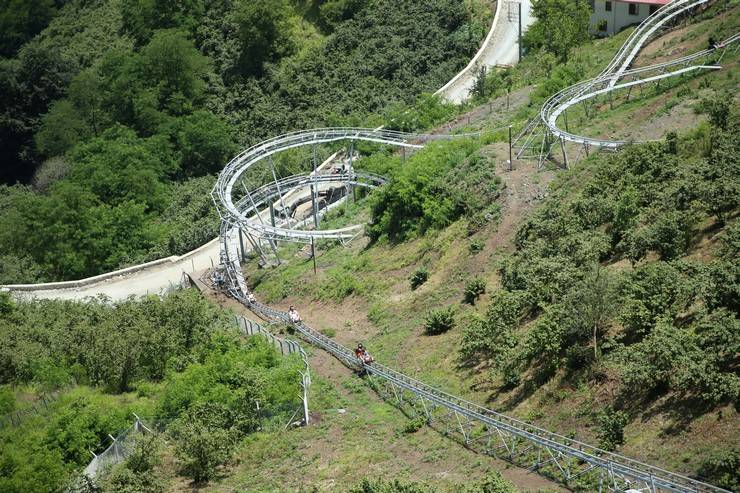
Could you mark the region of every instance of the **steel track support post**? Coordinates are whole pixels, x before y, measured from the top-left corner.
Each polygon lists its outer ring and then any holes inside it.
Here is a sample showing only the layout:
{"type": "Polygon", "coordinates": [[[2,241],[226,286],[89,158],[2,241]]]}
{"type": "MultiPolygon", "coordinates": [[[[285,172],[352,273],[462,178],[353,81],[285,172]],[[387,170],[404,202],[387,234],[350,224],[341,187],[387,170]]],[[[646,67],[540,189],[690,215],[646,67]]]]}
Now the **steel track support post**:
{"type": "Polygon", "coordinates": [[[521,62],[523,49],[522,44],[522,22],[521,18],[522,12],[521,0],[518,4],[518,62],[521,62]]]}
{"type": "MultiPolygon", "coordinates": [[[[349,150],[349,160],[348,179],[351,183],[352,177],[354,174],[353,162],[354,146],[354,140],[351,140],[349,150]]],[[[351,191],[353,199],[356,203],[355,188],[350,182],[348,185],[348,192],[351,191]]],[[[346,200],[349,202],[349,192],[346,200]]]]}
{"type": "Polygon", "coordinates": [[[466,446],[469,444],[469,439],[465,429],[460,418],[459,413],[456,411],[454,412],[458,424],[466,446]]]}
{"type": "Polygon", "coordinates": [[[272,227],[275,227],[276,225],[275,215],[274,206],[272,202],[270,202],[269,206],[270,218],[272,227]]]}
{"type": "MultiPolygon", "coordinates": [[[[301,384],[302,390],[302,400],[304,415],[304,425],[308,426],[309,422],[309,418],[308,395],[308,388],[310,384],[310,377],[307,373],[299,372],[302,378],[301,384]]],[[[307,367],[307,372],[310,371],[307,367]]]]}
{"type": "MultiPolygon", "coordinates": [[[[258,210],[251,194],[243,181],[242,184],[251,204],[254,211],[260,223],[264,226],[264,222],[258,210]]],[[[273,239],[268,238],[267,241],[273,251],[279,265],[281,261],[277,252],[277,248],[275,243],[273,239]]]]}
{"type": "Polygon", "coordinates": [[[275,182],[279,197],[280,201],[281,208],[283,212],[286,216],[286,220],[289,227],[292,227],[290,214],[287,214],[282,192],[281,188],[277,179],[276,169],[271,154],[269,160],[273,178],[275,182]]]}
{"type": "Polygon", "coordinates": [[[265,264],[267,264],[267,258],[258,241],[256,241],[251,233],[245,233],[247,240],[251,243],[253,248],[255,252],[257,252],[260,257],[265,264]]]}
{"type": "Polygon", "coordinates": [[[566,170],[569,169],[569,165],[568,158],[565,147],[565,139],[561,135],[560,139],[561,147],[564,161],[564,165],[566,170]]]}
{"type": "MultiPolygon", "coordinates": [[[[318,188],[312,181],[311,188],[312,206],[313,214],[314,226],[317,231],[319,226],[318,213],[318,203],[317,196],[318,188]]],[[[316,144],[313,144],[312,148],[313,150],[313,176],[315,180],[318,177],[317,172],[317,163],[316,144]]]]}
{"type": "Polygon", "coordinates": [[[423,397],[419,396],[418,398],[422,406],[428,425],[431,421],[431,415],[428,410],[423,397]]]}
{"type": "Polygon", "coordinates": [[[544,161],[543,155],[545,151],[545,147],[548,139],[547,140],[548,134],[546,129],[543,134],[542,142],[541,144],[540,153],[538,157],[538,170],[542,170],[544,161]]]}
{"type": "Polygon", "coordinates": [[[567,110],[564,110],[563,113],[565,127],[567,132],[569,132],[569,128],[567,114],[567,110]]]}
{"type": "Polygon", "coordinates": [[[316,258],[315,247],[315,241],[313,236],[311,236],[311,254],[313,262],[313,267],[314,273],[316,276],[317,272],[316,258]]]}
{"type": "Polygon", "coordinates": [[[243,239],[243,235],[241,227],[238,227],[238,232],[239,242],[241,250],[242,260],[246,259],[245,252],[244,242],[243,239]]]}

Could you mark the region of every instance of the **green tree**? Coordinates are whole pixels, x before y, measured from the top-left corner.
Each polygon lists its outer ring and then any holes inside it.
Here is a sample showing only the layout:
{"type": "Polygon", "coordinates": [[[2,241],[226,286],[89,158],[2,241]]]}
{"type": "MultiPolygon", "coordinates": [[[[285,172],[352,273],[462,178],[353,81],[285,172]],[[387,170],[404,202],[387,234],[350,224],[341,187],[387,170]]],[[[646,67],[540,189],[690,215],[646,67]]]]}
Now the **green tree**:
{"type": "Polygon", "coordinates": [[[120,6],[124,23],[124,29],[131,34],[141,44],[145,44],[156,30],[171,28],[183,28],[189,30],[194,30],[205,11],[204,0],[123,0],[120,6]]]}
{"type": "Polygon", "coordinates": [[[562,62],[566,62],[572,49],[589,39],[588,29],[590,13],[588,3],[583,0],[533,0],[531,14],[536,18],[536,22],[528,29],[523,38],[524,45],[528,49],[536,49],[541,47],[558,57],[562,62]]]}
{"type": "Polygon", "coordinates": [[[154,92],[157,102],[157,107],[172,115],[178,115],[190,113],[199,102],[205,88],[204,76],[210,71],[210,63],[208,59],[200,54],[192,42],[185,37],[181,32],[173,30],[162,30],[155,33],[151,40],[141,51],[141,69],[146,87],[154,92]]]}
{"type": "Polygon", "coordinates": [[[320,22],[324,29],[331,31],[334,27],[342,22],[355,17],[361,10],[367,6],[369,0],[326,0],[321,3],[319,8],[320,12],[320,22]]]}
{"type": "Polygon", "coordinates": [[[115,127],[103,133],[101,137],[95,138],[75,148],[70,157],[72,165],[70,180],[96,195],[101,201],[111,205],[116,205],[126,201],[142,204],[149,210],[161,208],[164,204],[165,185],[164,180],[167,174],[174,171],[175,166],[170,157],[168,148],[159,138],[145,139],[138,138],[132,130],[122,127],[115,127]]]}
{"type": "Polygon", "coordinates": [[[180,172],[185,176],[201,176],[217,172],[232,158],[236,150],[231,134],[231,129],[223,119],[210,112],[199,110],[190,115],[175,119],[162,131],[169,134],[177,154],[180,156],[179,163],[180,172]]]}
{"type": "Polygon", "coordinates": [[[200,54],[194,45],[182,32],[174,30],[159,30],[139,53],[128,50],[113,50],[104,57],[98,69],[105,98],[102,107],[115,121],[135,128],[145,136],[157,133],[161,125],[167,122],[169,117],[190,114],[202,104],[206,85],[204,80],[210,72],[210,64],[207,58],[200,54]]]}
{"type": "Polygon", "coordinates": [[[617,311],[617,304],[616,287],[611,274],[608,270],[597,265],[585,276],[579,287],[576,288],[570,300],[574,307],[577,318],[577,324],[585,330],[591,333],[592,337],[594,356],[594,361],[598,361],[600,354],[598,343],[599,339],[606,333],[610,321],[617,311]]]}
{"type": "Polygon", "coordinates": [[[41,127],[34,137],[38,151],[43,155],[48,157],[59,156],[64,154],[78,143],[88,137],[91,133],[86,123],[73,104],[67,100],[62,100],[52,104],[48,113],[43,116],[41,127]]]}
{"type": "Polygon", "coordinates": [[[239,71],[245,75],[262,75],[265,63],[275,61],[293,52],[296,46],[292,37],[291,23],[290,19],[292,12],[290,7],[286,0],[239,0],[235,6],[234,19],[239,27],[239,38],[241,45],[241,51],[239,63],[239,71]]]}
{"type": "Polygon", "coordinates": [[[193,409],[175,423],[170,426],[170,432],[176,440],[175,454],[183,463],[184,472],[190,476],[196,482],[205,482],[213,478],[216,473],[216,468],[227,460],[229,456],[234,443],[234,433],[226,427],[229,418],[225,416],[228,412],[221,406],[210,404],[203,404],[193,409]]]}
{"type": "Polygon", "coordinates": [[[0,57],[12,57],[21,46],[44,28],[57,12],[57,7],[64,2],[51,0],[5,0],[0,6],[0,57]]]}
{"type": "Polygon", "coordinates": [[[597,422],[599,426],[598,434],[601,446],[606,450],[613,451],[618,446],[624,443],[624,427],[629,421],[628,416],[624,411],[616,410],[611,407],[607,407],[598,414],[597,418],[597,422]]]}
{"type": "Polygon", "coordinates": [[[700,163],[699,172],[701,176],[700,194],[710,213],[715,214],[719,222],[723,224],[727,216],[740,207],[740,144],[737,138],[740,127],[740,116],[734,116],[725,123],[727,130],[722,130],[718,127],[712,128],[712,146],[708,159],[700,163]]]}

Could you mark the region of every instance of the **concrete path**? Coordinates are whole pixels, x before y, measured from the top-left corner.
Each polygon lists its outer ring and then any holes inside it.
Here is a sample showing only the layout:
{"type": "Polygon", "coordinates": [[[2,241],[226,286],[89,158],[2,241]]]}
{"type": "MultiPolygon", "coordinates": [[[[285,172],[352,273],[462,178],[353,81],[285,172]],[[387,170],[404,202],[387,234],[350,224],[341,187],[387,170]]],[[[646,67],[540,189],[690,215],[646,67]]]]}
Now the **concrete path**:
{"type": "MultiPolygon", "coordinates": [[[[519,2],[500,0],[496,7],[496,11],[491,28],[479,51],[467,66],[444,86],[435,93],[454,103],[459,104],[463,102],[468,98],[475,81],[476,75],[480,66],[485,66],[489,68],[515,65],[519,60],[519,2]]],[[[530,0],[521,0],[521,28],[524,33],[534,21],[531,12],[530,0]]]]}

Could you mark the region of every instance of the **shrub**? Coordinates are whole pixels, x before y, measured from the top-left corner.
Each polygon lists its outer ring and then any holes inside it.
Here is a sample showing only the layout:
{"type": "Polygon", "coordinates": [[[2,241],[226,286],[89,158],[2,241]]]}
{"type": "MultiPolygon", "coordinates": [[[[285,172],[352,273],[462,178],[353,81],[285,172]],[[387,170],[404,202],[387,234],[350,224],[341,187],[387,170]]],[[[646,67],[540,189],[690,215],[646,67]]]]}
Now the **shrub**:
{"type": "Polygon", "coordinates": [[[14,410],[16,406],[16,402],[14,393],[9,386],[0,386],[0,415],[8,414],[14,410]]]}
{"type": "Polygon", "coordinates": [[[419,415],[407,421],[403,429],[404,433],[414,433],[420,429],[425,425],[427,421],[425,417],[421,415],[419,415]]]}
{"type": "Polygon", "coordinates": [[[161,448],[158,437],[150,435],[149,436],[137,439],[132,453],[124,463],[114,468],[112,472],[102,482],[102,491],[106,493],[163,493],[165,489],[165,483],[153,469],[160,461],[159,455],[161,448]]]}
{"type": "Polygon", "coordinates": [[[479,277],[475,277],[468,282],[465,288],[464,293],[464,301],[469,304],[474,305],[480,296],[486,292],[486,281],[479,277]]]}
{"type": "Polygon", "coordinates": [[[437,335],[446,332],[455,326],[455,319],[454,321],[455,311],[453,307],[447,307],[434,310],[427,315],[425,323],[425,330],[428,335],[437,335]]]}
{"type": "Polygon", "coordinates": [[[599,428],[598,433],[601,446],[607,450],[613,450],[619,445],[624,444],[624,427],[628,422],[628,415],[623,411],[615,410],[611,407],[607,407],[597,416],[597,420],[599,428]]]}
{"type": "Polygon", "coordinates": [[[515,493],[518,491],[511,482],[503,478],[498,471],[489,474],[481,480],[473,484],[466,487],[463,491],[465,493],[515,493]]]}
{"type": "Polygon", "coordinates": [[[332,328],[328,328],[321,329],[320,332],[327,337],[332,338],[336,336],[336,330],[332,328]]]}
{"type": "Polygon", "coordinates": [[[410,281],[411,289],[414,290],[416,289],[427,281],[429,276],[429,272],[426,267],[421,267],[414,272],[409,279],[410,281]]]}
{"type": "Polygon", "coordinates": [[[732,491],[740,491],[740,448],[734,448],[730,450],[720,452],[716,455],[704,461],[698,472],[698,476],[716,486],[732,491]]]}
{"type": "Polygon", "coordinates": [[[170,428],[170,432],[176,440],[175,455],[183,462],[183,472],[197,482],[204,482],[214,477],[217,467],[228,459],[231,451],[235,436],[226,427],[229,421],[228,412],[224,412],[223,406],[204,404],[193,409],[174,423],[170,428]]]}
{"type": "Polygon", "coordinates": [[[473,255],[478,253],[483,250],[484,246],[485,246],[483,241],[479,239],[474,239],[472,240],[471,240],[468,246],[469,252],[473,255]]]}

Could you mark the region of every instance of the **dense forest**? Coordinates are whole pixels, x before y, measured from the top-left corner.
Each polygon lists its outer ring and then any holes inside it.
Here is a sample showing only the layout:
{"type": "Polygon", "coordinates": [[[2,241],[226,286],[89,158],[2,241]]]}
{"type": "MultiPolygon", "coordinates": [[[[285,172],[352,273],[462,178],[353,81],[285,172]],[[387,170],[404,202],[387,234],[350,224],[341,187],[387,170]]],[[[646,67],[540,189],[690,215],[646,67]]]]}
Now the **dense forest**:
{"type": "Polygon", "coordinates": [[[169,2],[150,0],[49,1],[6,3],[0,15],[3,31],[0,65],[0,157],[2,161],[0,199],[0,283],[75,279],[189,250],[215,237],[217,222],[208,194],[214,175],[237,150],[281,132],[313,126],[362,123],[375,114],[413,103],[420,93],[435,90],[467,62],[485,33],[486,11],[455,0],[436,0],[432,2],[344,0],[321,1],[239,0],[169,2]]]}

